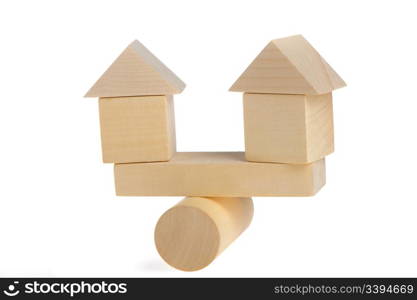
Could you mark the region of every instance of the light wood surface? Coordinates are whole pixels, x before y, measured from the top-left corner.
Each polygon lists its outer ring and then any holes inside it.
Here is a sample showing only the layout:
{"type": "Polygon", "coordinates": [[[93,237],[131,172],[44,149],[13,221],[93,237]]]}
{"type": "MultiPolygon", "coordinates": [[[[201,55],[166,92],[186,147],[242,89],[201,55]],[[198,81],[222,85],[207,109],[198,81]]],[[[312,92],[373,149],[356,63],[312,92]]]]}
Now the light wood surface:
{"type": "Polygon", "coordinates": [[[155,56],[137,40],[136,40],[127,47],[91,88],[84,97],[114,97],[129,96],[152,95],[167,95],[181,93],[185,86],[183,82],[155,56]]]}
{"type": "Polygon", "coordinates": [[[172,96],[144,96],[140,97],[100,98],[99,103],[103,162],[108,163],[142,162],[159,161],[166,161],[171,158],[176,149],[175,136],[175,128],[173,102],[172,96]]]}
{"type": "Polygon", "coordinates": [[[296,35],[271,41],[255,59],[231,87],[229,91],[235,91],[257,93],[303,94],[323,94],[328,93],[335,89],[340,88],[346,85],[343,80],[308,42],[300,35],[296,35]]]}
{"type": "Polygon", "coordinates": [[[270,162],[303,164],[312,162],[321,159],[334,151],[332,99],[331,93],[317,96],[274,94],[254,94],[244,93],[244,100],[245,155],[247,160],[257,162],[270,162]]]}
{"type": "Polygon", "coordinates": [[[325,184],[325,165],[324,160],[317,161],[311,164],[297,165],[270,163],[257,163],[245,161],[244,152],[177,152],[169,162],[116,164],[115,171],[116,194],[120,196],[195,196],[222,197],[279,196],[312,196],[325,184]]]}
{"type": "Polygon", "coordinates": [[[157,224],[155,230],[155,242],[157,250],[163,259],[170,265],[178,269],[186,271],[193,271],[201,269],[208,265],[231,243],[249,226],[253,216],[253,202],[251,198],[225,198],[187,197],[162,215],[157,224]]]}
{"type": "Polygon", "coordinates": [[[306,162],[314,161],[322,158],[334,152],[334,132],[333,109],[332,93],[326,94],[315,96],[306,96],[305,102],[306,104],[306,129],[307,151],[307,158],[306,162]]]}

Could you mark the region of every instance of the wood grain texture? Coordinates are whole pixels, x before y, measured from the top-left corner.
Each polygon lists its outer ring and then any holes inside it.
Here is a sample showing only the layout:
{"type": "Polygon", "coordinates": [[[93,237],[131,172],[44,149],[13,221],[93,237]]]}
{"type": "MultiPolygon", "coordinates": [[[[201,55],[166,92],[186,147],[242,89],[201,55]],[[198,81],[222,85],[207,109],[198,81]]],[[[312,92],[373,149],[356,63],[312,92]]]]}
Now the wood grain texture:
{"type": "Polygon", "coordinates": [[[103,162],[108,163],[145,162],[156,161],[168,161],[176,150],[174,113],[172,96],[143,96],[139,97],[99,98],[99,105],[103,162]]]}
{"type": "Polygon", "coordinates": [[[187,196],[228,197],[275,196],[310,196],[316,194],[325,183],[325,165],[324,160],[317,161],[311,164],[297,165],[270,163],[255,163],[246,161],[243,152],[180,152],[175,154],[169,162],[143,163],[115,164],[115,174],[116,194],[120,196],[187,196]]]}
{"type": "Polygon", "coordinates": [[[311,162],[322,158],[334,152],[334,132],[333,109],[332,93],[314,96],[306,96],[306,126],[307,162],[311,162]]]}
{"type": "Polygon", "coordinates": [[[231,87],[229,91],[235,91],[255,93],[303,94],[309,94],[313,95],[329,93],[335,89],[340,88],[346,85],[343,80],[320,55],[301,35],[296,35],[271,41],[261,52],[231,87]]]}
{"type": "Polygon", "coordinates": [[[157,250],[163,259],[170,265],[178,269],[186,271],[195,271],[203,268],[207,266],[248,227],[252,219],[254,210],[252,198],[227,198],[187,197],[162,215],[157,224],[155,230],[155,242],[157,250]]]}
{"type": "Polygon", "coordinates": [[[301,164],[309,163],[321,159],[334,151],[332,98],[331,93],[322,95],[307,95],[263,94],[254,94],[244,93],[244,100],[245,155],[248,161],[259,162],[271,162],[301,164]]]}
{"type": "Polygon", "coordinates": [[[144,46],[139,41],[135,40],[120,55],[91,88],[84,97],[114,97],[129,96],[152,95],[168,95],[180,93],[185,88],[185,84],[169,69],[144,46]]]}

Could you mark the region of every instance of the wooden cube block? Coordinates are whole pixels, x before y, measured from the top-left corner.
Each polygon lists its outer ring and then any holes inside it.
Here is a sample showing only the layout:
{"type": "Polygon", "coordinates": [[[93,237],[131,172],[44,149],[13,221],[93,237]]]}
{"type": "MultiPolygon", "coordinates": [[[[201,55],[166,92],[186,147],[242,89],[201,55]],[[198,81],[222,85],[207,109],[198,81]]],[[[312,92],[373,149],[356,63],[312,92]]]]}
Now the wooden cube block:
{"type": "Polygon", "coordinates": [[[271,162],[303,164],[318,160],[334,151],[332,97],[331,93],[320,95],[297,95],[275,94],[259,94],[245,93],[244,98],[244,114],[246,159],[255,162],[271,162]]]}
{"type": "Polygon", "coordinates": [[[160,161],[168,161],[176,150],[174,112],[172,96],[142,96],[138,97],[100,98],[99,103],[103,159],[105,163],[145,162],[160,161]]]}
{"type": "Polygon", "coordinates": [[[310,164],[298,165],[271,163],[258,163],[245,161],[244,152],[177,152],[170,161],[166,162],[115,164],[115,174],[116,194],[120,196],[192,196],[223,197],[279,196],[310,196],[316,194],[325,183],[325,163],[323,159],[310,164]]]}

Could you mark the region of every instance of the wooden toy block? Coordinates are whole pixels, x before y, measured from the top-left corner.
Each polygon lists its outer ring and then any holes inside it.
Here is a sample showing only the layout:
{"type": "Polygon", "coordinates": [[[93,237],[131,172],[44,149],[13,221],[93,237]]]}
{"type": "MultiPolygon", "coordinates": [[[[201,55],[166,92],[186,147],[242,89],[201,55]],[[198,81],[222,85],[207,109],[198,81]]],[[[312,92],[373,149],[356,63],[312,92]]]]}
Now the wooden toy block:
{"type": "Polygon", "coordinates": [[[157,224],[155,230],[155,241],[156,247],[160,255],[167,263],[175,268],[185,271],[193,271],[201,269],[207,266],[250,225],[253,215],[253,203],[251,198],[225,198],[187,197],[162,215],[157,224]]]}
{"type": "Polygon", "coordinates": [[[245,161],[244,152],[184,152],[175,154],[169,162],[143,163],[115,164],[115,174],[116,194],[120,196],[187,196],[232,197],[271,196],[312,196],[325,184],[325,163],[323,159],[310,164],[298,165],[271,163],[257,163],[245,161]]]}
{"type": "Polygon", "coordinates": [[[143,96],[139,97],[99,98],[99,106],[102,144],[103,162],[108,163],[166,161],[171,158],[176,149],[174,113],[173,102],[172,96],[143,96]]]}
{"type": "Polygon", "coordinates": [[[103,159],[105,163],[145,162],[156,161],[168,161],[176,150],[174,112],[172,94],[180,93],[186,85],[147,49],[139,41],[133,41],[105,72],[87,93],[85,97],[100,97],[99,103],[103,159]]]}
{"type": "Polygon", "coordinates": [[[331,93],[320,95],[296,95],[274,94],[255,94],[245,93],[244,98],[245,156],[248,161],[261,162],[272,162],[302,164],[313,162],[322,158],[334,151],[333,124],[332,97],[331,93]]]}
{"type": "Polygon", "coordinates": [[[104,73],[87,93],[84,97],[115,97],[128,96],[151,95],[170,95],[179,93],[185,88],[185,84],[155,56],[137,40],[130,44],[104,73]]]}
{"type": "Polygon", "coordinates": [[[301,35],[296,35],[271,41],[261,52],[232,86],[229,91],[235,91],[255,93],[303,94],[310,94],[312,95],[328,93],[335,89],[340,88],[346,85],[341,78],[320,55],[301,35]]]}

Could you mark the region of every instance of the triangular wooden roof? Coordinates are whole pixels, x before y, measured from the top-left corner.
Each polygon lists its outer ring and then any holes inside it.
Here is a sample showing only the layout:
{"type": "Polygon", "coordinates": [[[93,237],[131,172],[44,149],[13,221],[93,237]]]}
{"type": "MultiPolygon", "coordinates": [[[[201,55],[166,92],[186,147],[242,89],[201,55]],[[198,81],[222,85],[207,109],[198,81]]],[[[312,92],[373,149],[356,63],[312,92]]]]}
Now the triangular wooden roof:
{"type": "Polygon", "coordinates": [[[91,88],[84,97],[110,97],[129,96],[152,95],[164,95],[181,93],[185,86],[183,82],[157,58],[136,39],[127,47],[91,88]]]}
{"type": "Polygon", "coordinates": [[[255,59],[232,86],[229,91],[261,93],[305,94],[321,94],[328,93],[335,89],[340,88],[346,85],[343,80],[308,42],[300,35],[297,35],[274,40],[269,43],[255,59]]]}

